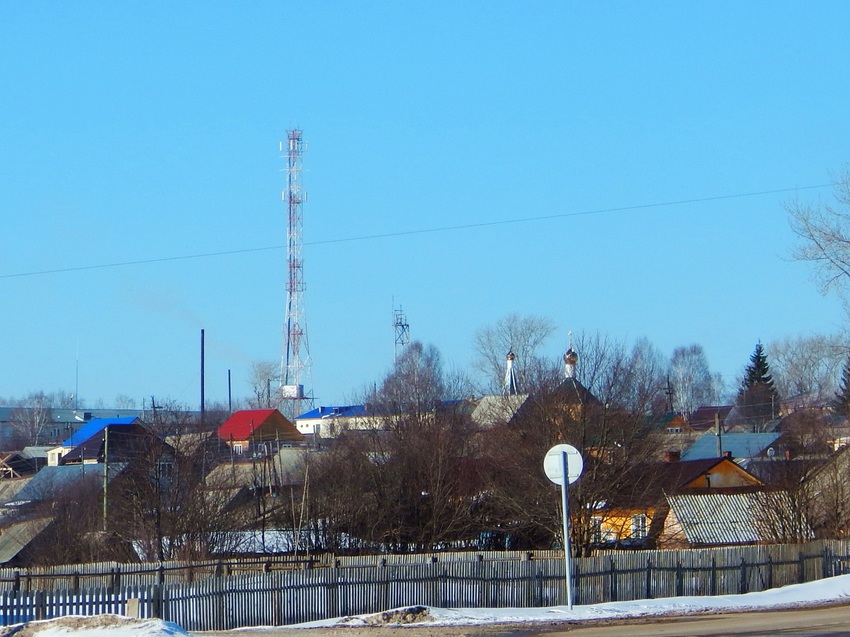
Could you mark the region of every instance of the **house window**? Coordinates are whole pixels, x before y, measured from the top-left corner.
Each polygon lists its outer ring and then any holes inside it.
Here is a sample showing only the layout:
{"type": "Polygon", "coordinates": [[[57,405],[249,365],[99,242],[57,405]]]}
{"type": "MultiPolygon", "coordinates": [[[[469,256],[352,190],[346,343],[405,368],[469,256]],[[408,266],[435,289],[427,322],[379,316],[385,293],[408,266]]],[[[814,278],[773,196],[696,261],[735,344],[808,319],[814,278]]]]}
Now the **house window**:
{"type": "Polygon", "coordinates": [[[594,516],[591,521],[592,525],[592,542],[598,544],[603,544],[616,541],[617,539],[617,535],[610,525],[605,525],[602,516],[594,516]]]}
{"type": "Polygon", "coordinates": [[[243,451],[243,447],[242,443],[235,443],[233,446],[234,453],[242,455],[243,451]]]}
{"type": "Polygon", "coordinates": [[[631,516],[631,539],[645,539],[647,536],[647,516],[644,514],[635,514],[631,516]]]}

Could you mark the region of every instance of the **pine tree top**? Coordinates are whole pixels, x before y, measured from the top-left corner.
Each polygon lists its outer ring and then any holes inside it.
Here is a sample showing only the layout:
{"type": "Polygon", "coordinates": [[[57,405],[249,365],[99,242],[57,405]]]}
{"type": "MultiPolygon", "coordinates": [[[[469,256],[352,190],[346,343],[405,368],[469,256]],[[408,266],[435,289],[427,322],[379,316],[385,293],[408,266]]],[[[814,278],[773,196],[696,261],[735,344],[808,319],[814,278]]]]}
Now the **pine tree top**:
{"type": "Polygon", "coordinates": [[[753,354],[750,357],[750,363],[745,370],[741,391],[745,391],[758,384],[764,385],[771,389],[772,394],[776,392],[766,355],[763,347],[760,341],[756,344],[753,354]]]}

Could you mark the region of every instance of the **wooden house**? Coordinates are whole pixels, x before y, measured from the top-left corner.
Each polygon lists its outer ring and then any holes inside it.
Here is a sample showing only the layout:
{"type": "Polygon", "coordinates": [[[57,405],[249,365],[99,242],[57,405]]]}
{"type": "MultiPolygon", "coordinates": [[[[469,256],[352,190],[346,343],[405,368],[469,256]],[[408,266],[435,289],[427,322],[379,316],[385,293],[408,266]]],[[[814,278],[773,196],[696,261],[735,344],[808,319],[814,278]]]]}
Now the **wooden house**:
{"type": "Polygon", "coordinates": [[[724,494],[748,492],[763,490],[764,484],[757,478],[739,466],[729,456],[702,460],[680,461],[678,452],[670,452],[665,462],[652,462],[636,464],[631,470],[627,483],[633,485],[629,492],[600,506],[594,518],[596,544],[602,545],[651,548],[663,543],[667,538],[664,533],[667,517],[670,511],[669,497],[685,494],[724,494]]]}
{"type": "Polygon", "coordinates": [[[219,438],[227,443],[233,453],[238,454],[254,453],[264,455],[276,452],[279,447],[298,446],[305,444],[305,438],[298,430],[295,425],[276,409],[254,409],[234,412],[219,428],[217,432],[219,438]]]}

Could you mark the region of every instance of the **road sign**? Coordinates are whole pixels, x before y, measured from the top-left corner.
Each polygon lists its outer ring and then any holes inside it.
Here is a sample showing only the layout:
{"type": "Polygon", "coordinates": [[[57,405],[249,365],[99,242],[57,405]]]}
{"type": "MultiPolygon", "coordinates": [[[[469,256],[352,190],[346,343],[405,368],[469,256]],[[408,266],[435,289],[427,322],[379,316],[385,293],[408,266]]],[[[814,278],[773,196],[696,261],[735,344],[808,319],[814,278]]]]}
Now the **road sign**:
{"type": "Polygon", "coordinates": [[[549,479],[554,483],[560,486],[563,485],[562,455],[566,452],[567,460],[567,465],[568,483],[572,484],[579,478],[583,470],[583,458],[577,449],[571,445],[563,444],[558,444],[551,448],[547,453],[544,459],[544,471],[549,479]]]}

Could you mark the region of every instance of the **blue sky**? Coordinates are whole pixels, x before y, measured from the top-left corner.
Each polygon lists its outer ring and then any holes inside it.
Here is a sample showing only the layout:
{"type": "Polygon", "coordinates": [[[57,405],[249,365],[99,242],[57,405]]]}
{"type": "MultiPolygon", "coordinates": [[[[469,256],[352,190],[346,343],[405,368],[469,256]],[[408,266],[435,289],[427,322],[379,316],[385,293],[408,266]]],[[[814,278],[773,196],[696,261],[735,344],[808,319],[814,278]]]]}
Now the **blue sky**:
{"type": "Polygon", "coordinates": [[[392,308],[402,306],[415,339],[438,346],[448,366],[470,368],[474,332],[512,312],[551,318],[560,330],[547,349],[556,360],[566,347],[568,331],[599,331],[630,342],[645,336],[668,356],[677,345],[703,344],[712,368],[733,383],[757,343],[787,336],[836,333],[846,320],[838,300],[819,295],[808,266],[789,259],[794,240],[783,205],[785,200],[830,198],[829,181],[848,161],[850,85],[850,4],[842,2],[583,3],[561,2],[251,2],[10,2],[0,3],[0,207],[4,233],[0,261],[0,397],[19,396],[40,389],[73,391],[79,355],[79,395],[91,405],[122,394],[198,404],[199,330],[206,330],[206,398],[227,400],[227,369],[232,371],[234,397],[247,396],[251,362],[280,359],[285,300],[284,162],[277,149],[288,128],[301,128],[309,147],[303,161],[305,301],[314,393],[321,404],[344,403],[385,374],[393,357],[392,308]],[[229,252],[234,253],[174,261],[171,257],[229,252]],[[73,269],[148,260],[146,264],[73,269]]]}

